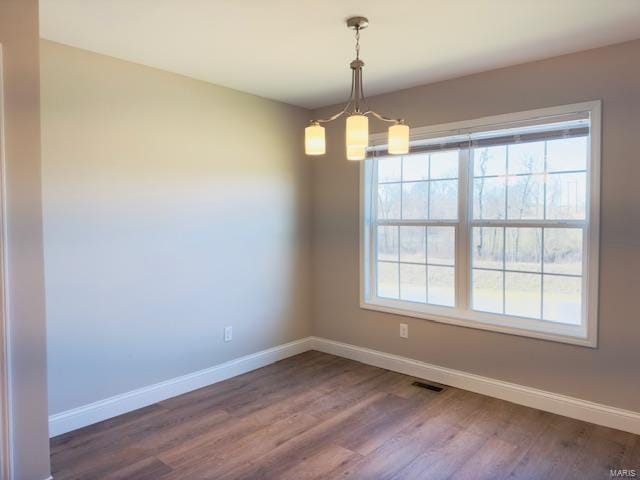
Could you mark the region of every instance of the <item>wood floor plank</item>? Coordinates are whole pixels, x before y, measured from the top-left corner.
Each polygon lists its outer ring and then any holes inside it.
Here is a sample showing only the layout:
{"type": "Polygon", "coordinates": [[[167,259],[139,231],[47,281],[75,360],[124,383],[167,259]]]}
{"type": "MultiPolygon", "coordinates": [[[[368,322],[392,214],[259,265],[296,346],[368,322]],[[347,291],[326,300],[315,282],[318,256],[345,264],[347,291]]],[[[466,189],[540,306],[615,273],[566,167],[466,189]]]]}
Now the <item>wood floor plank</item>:
{"type": "Polygon", "coordinates": [[[565,479],[590,435],[593,429],[593,425],[564,417],[554,415],[543,434],[537,438],[535,442],[509,474],[507,478],[522,480],[532,480],[540,478],[565,479]]]}
{"type": "Polygon", "coordinates": [[[353,480],[492,479],[570,479],[609,478],[609,468],[640,469],[640,437],[449,387],[438,393],[412,386],[414,378],[319,352],[307,352],[251,372],[52,439],[51,446],[52,469],[55,480],[294,480],[344,479],[353,480]]]}
{"type": "Polygon", "coordinates": [[[333,478],[340,478],[340,472],[344,469],[356,464],[357,461],[362,458],[359,454],[345,448],[330,444],[323,447],[309,457],[294,465],[280,475],[279,480],[323,480],[333,478]]]}
{"type": "Polygon", "coordinates": [[[434,401],[429,407],[417,415],[418,420],[411,425],[404,428],[401,432],[390,438],[375,450],[352,465],[347,465],[341,473],[340,477],[352,480],[361,480],[374,479],[386,480],[392,478],[433,445],[438,445],[449,442],[454,435],[458,432],[459,428],[452,423],[435,415],[429,415],[430,408],[437,411],[437,404],[441,404],[445,401],[434,401]]]}
{"type": "Polygon", "coordinates": [[[159,458],[175,469],[176,475],[167,475],[166,480],[182,478],[220,478],[231,471],[248,464],[252,461],[269,453],[284,443],[294,438],[318,423],[317,419],[305,414],[297,414],[260,429],[231,442],[224,440],[216,443],[203,445],[177,456],[172,452],[168,455],[159,454],[159,458]]]}
{"type": "Polygon", "coordinates": [[[97,452],[94,454],[83,457],[82,461],[76,461],[63,467],[59,464],[52,463],[52,475],[57,480],[86,480],[101,479],[110,474],[116,471],[133,465],[149,458],[145,452],[135,448],[122,448],[105,453],[97,452]]]}
{"type": "MultiPolygon", "coordinates": [[[[631,436],[627,441],[625,447],[625,451],[620,463],[619,468],[622,469],[635,469],[640,472],[640,436],[631,436]]],[[[636,473],[637,477],[640,473],[636,473]]]]}
{"type": "Polygon", "coordinates": [[[524,455],[525,451],[523,447],[501,440],[496,437],[491,437],[474,453],[463,463],[461,467],[453,472],[453,477],[469,480],[496,480],[504,478],[512,469],[524,455]]]}
{"type": "MultiPolygon", "coordinates": [[[[567,478],[579,478],[587,480],[610,477],[610,470],[622,468],[622,461],[629,447],[629,442],[630,434],[599,426],[595,426],[580,452],[567,478]]],[[[638,468],[637,464],[636,466],[630,468],[638,468]]]]}
{"type": "Polygon", "coordinates": [[[277,478],[294,465],[303,461],[312,455],[323,445],[334,444],[339,444],[344,435],[348,435],[353,428],[360,424],[365,424],[374,420],[389,403],[394,401],[389,394],[379,392],[354,404],[334,417],[323,421],[309,430],[276,448],[263,457],[259,458],[247,465],[228,474],[219,479],[270,479],[277,478]]]}
{"type": "Polygon", "coordinates": [[[434,398],[429,396],[412,399],[407,399],[387,393],[386,401],[384,405],[373,419],[356,423],[333,441],[337,444],[365,456],[377,449],[391,437],[403,430],[415,421],[416,414],[427,407],[434,398]]]}
{"type": "Polygon", "coordinates": [[[340,388],[337,388],[319,397],[307,407],[307,412],[319,418],[326,419],[333,417],[347,407],[352,405],[361,399],[366,398],[378,392],[386,392],[385,386],[397,380],[399,374],[381,369],[376,369],[372,375],[351,384],[347,384],[340,388]]]}
{"type": "Polygon", "coordinates": [[[103,476],[104,480],[127,480],[131,479],[142,480],[156,480],[173,471],[169,466],[168,466],[154,457],[149,457],[122,468],[117,469],[103,476]]]}
{"type": "Polygon", "coordinates": [[[434,442],[422,445],[422,453],[392,477],[392,480],[433,479],[460,478],[466,477],[454,475],[473,454],[487,442],[486,438],[477,434],[456,427],[448,430],[449,435],[434,442]]]}
{"type": "Polygon", "coordinates": [[[82,429],[74,431],[55,437],[55,440],[51,442],[51,451],[54,456],[59,454],[68,453],[80,445],[85,445],[92,442],[98,443],[103,442],[112,436],[122,434],[128,429],[135,428],[152,423],[167,411],[160,404],[154,404],[89,426],[82,429]]]}

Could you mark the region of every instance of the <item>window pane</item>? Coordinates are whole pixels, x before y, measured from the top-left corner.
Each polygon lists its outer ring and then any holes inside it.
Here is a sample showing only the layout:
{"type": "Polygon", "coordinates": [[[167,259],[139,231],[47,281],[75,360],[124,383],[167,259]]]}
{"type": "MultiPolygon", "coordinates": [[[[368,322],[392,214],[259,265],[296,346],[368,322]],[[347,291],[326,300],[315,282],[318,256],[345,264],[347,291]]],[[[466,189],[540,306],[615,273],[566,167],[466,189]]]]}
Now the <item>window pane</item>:
{"type": "Polygon", "coordinates": [[[426,266],[422,265],[400,264],[400,299],[416,302],[426,303],[427,292],[426,279],[426,266]]]}
{"type": "Polygon", "coordinates": [[[517,270],[533,272],[541,272],[542,243],[542,229],[538,228],[506,228],[505,258],[507,270],[517,270]]]}
{"type": "Polygon", "coordinates": [[[501,227],[473,227],[473,247],[472,258],[474,267],[499,269],[503,269],[504,265],[503,261],[504,243],[503,235],[505,230],[501,227]]]}
{"type": "Polygon", "coordinates": [[[543,219],[544,211],[544,175],[520,175],[508,177],[508,210],[507,214],[509,219],[543,219]]]}
{"type": "Polygon", "coordinates": [[[474,176],[478,177],[490,175],[506,175],[506,146],[495,146],[497,147],[475,148],[473,150],[474,176]]]}
{"type": "Polygon", "coordinates": [[[576,138],[571,138],[554,140],[547,142],[547,172],[586,170],[587,160],[587,149],[588,137],[580,137],[576,138]]]}
{"type": "Polygon", "coordinates": [[[378,262],[377,267],[377,290],[378,296],[388,298],[393,298],[397,299],[399,295],[399,276],[398,263],[382,262],[378,262]]]}
{"type": "Polygon", "coordinates": [[[400,191],[401,193],[400,184],[387,184],[385,185],[379,185],[378,190],[378,218],[383,219],[400,219],[400,191]]]}
{"type": "Polygon", "coordinates": [[[505,314],[533,318],[540,318],[541,314],[541,275],[536,274],[507,272],[505,275],[505,314]]]}
{"type": "Polygon", "coordinates": [[[454,306],[455,302],[455,284],[454,267],[448,267],[432,266],[428,265],[428,303],[433,304],[447,306],[454,306]]]}
{"type": "Polygon", "coordinates": [[[428,182],[416,182],[414,183],[406,183],[402,184],[402,219],[428,219],[428,182]]]}
{"type": "Polygon", "coordinates": [[[458,181],[455,180],[430,181],[430,219],[457,219],[458,203],[457,195],[458,181]]]}
{"type": "Polygon", "coordinates": [[[505,219],[505,203],[506,177],[490,177],[488,178],[478,178],[474,180],[473,189],[473,219],[505,219]]]}
{"type": "Polygon", "coordinates": [[[377,226],[377,246],[378,254],[377,259],[380,260],[398,261],[398,227],[394,226],[377,226]]]}
{"type": "Polygon", "coordinates": [[[395,156],[391,156],[378,159],[378,183],[391,182],[397,182],[401,181],[401,157],[395,156]]]}
{"type": "Polygon", "coordinates": [[[569,173],[567,174],[549,174],[547,177],[547,219],[584,219],[586,210],[586,173],[569,173]]]}
{"type": "Polygon", "coordinates": [[[568,277],[552,275],[544,275],[543,298],[543,319],[570,324],[575,324],[579,325],[581,322],[581,290],[582,280],[578,277],[568,277]]]}
{"type": "Polygon", "coordinates": [[[429,154],[417,154],[402,157],[402,173],[403,181],[412,181],[427,180],[429,177],[429,154]]]}
{"type": "Polygon", "coordinates": [[[433,153],[430,156],[430,179],[450,179],[458,177],[459,150],[451,150],[449,151],[433,153]]]}
{"type": "Polygon", "coordinates": [[[497,313],[503,313],[503,272],[495,271],[477,270],[473,269],[473,285],[472,294],[473,298],[472,303],[475,310],[497,313]]]}
{"type": "Polygon", "coordinates": [[[426,263],[426,238],[425,227],[417,226],[400,227],[400,261],[407,262],[426,263]]]}
{"type": "Polygon", "coordinates": [[[427,227],[427,260],[429,264],[454,265],[455,257],[455,227],[427,227]]]}
{"type": "Polygon", "coordinates": [[[564,228],[556,229],[547,227],[544,231],[544,271],[550,273],[558,273],[582,275],[582,243],[583,233],[582,229],[564,228]]]}
{"type": "Polygon", "coordinates": [[[539,142],[529,142],[509,145],[508,150],[508,174],[527,174],[544,172],[544,163],[545,141],[539,142]]]}

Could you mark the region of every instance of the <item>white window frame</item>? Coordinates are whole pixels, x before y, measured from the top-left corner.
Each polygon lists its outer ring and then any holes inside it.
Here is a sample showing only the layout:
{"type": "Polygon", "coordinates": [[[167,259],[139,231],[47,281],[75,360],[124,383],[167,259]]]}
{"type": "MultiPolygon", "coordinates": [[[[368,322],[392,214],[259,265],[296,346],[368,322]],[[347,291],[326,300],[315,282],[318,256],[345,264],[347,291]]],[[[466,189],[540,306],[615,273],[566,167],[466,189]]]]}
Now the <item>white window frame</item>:
{"type": "MultiPolygon", "coordinates": [[[[371,203],[371,177],[375,163],[371,158],[360,163],[360,308],[418,318],[455,325],[596,348],[598,329],[599,232],[600,210],[601,116],[601,100],[586,102],[538,109],[411,129],[412,140],[448,136],[454,132],[460,134],[498,127],[519,122],[529,122],[546,117],[575,114],[588,112],[590,117],[590,147],[587,162],[587,224],[583,233],[588,245],[583,256],[582,325],[575,325],[504,315],[485,314],[468,308],[471,265],[469,252],[471,223],[467,217],[471,210],[470,161],[461,158],[459,174],[459,210],[456,225],[456,252],[455,265],[456,287],[456,307],[444,307],[383,298],[375,296],[375,255],[373,251],[376,223],[371,220],[376,208],[371,203]]],[[[386,145],[386,134],[372,134],[370,138],[370,145],[386,145]]],[[[541,226],[532,221],[521,221],[528,226],[541,226]]],[[[452,222],[428,221],[450,226],[452,222]]],[[[567,221],[562,223],[568,226],[572,221],[567,221]]]]}

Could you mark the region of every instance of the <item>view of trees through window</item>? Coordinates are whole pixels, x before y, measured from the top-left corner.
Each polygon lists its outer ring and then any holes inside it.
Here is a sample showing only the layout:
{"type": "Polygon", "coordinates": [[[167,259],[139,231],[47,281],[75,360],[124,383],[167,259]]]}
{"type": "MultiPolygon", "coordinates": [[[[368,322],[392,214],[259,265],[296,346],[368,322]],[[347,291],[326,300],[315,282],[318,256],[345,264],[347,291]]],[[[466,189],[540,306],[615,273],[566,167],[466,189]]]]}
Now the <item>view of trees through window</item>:
{"type": "Polygon", "coordinates": [[[378,227],[378,296],[445,306],[455,306],[455,227],[458,216],[458,150],[449,150],[435,153],[387,157],[378,160],[378,219],[386,221],[402,220],[406,223],[378,227]]]}
{"type": "Polygon", "coordinates": [[[581,323],[582,249],[583,228],[553,228],[556,220],[586,220],[587,136],[471,149],[473,168],[472,263],[472,304],[474,309],[488,312],[577,324],[581,323]],[[521,220],[533,221],[536,226],[522,226],[521,220]]]}
{"type": "Polygon", "coordinates": [[[467,146],[428,150],[403,156],[377,157],[375,172],[375,289],[378,297],[455,308],[457,304],[457,271],[465,270],[468,309],[489,313],[580,325],[583,317],[583,264],[585,229],[587,224],[588,132],[581,135],[557,135],[532,141],[519,141],[517,136],[509,136],[508,141],[485,144],[471,140],[467,146]],[[457,252],[462,240],[468,255],[465,265],[458,265],[457,252]],[[462,228],[467,233],[460,238],[462,228]]]}

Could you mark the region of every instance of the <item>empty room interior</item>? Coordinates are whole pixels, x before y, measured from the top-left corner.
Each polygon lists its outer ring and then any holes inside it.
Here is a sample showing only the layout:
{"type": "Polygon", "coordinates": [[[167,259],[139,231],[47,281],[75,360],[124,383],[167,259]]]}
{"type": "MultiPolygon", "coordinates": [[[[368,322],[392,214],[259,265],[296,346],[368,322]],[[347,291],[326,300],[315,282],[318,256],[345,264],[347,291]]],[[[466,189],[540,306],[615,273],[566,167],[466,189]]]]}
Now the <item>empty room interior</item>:
{"type": "Polygon", "coordinates": [[[640,187],[640,157],[634,144],[640,135],[640,2],[636,0],[326,0],[0,0],[0,480],[502,480],[640,479],[640,313],[640,187]]]}

